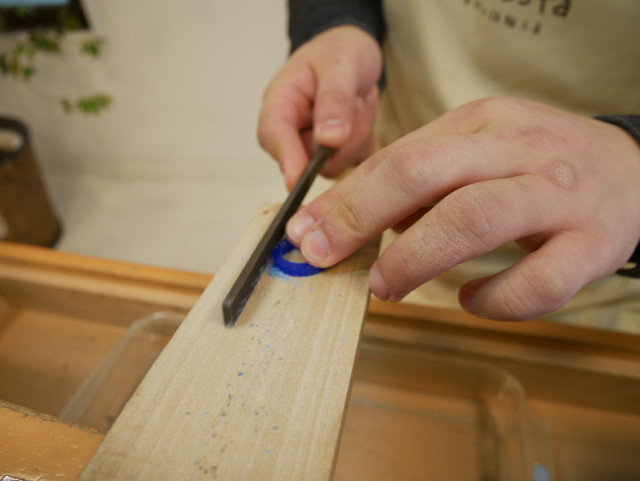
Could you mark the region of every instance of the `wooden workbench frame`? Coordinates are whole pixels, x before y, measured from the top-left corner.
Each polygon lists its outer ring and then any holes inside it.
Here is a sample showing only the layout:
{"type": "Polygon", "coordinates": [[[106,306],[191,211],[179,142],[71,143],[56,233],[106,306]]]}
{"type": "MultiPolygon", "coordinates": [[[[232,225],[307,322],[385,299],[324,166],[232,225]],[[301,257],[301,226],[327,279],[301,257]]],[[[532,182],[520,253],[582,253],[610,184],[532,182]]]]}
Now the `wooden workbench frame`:
{"type": "MultiPolygon", "coordinates": [[[[637,441],[639,380],[640,376],[640,343],[637,336],[614,332],[580,328],[539,321],[511,324],[480,320],[462,312],[372,301],[365,329],[365,337],[433,350],[450,352],[469,359],[498,364],[522,381],[535,414],[550,426],[553,443],[562,449],[556,459],[557,479],[582,479],[576,472],[595,464],[607,464],[611,473],[640,472],[620,466],[625,458],[625,449],[633,453],[633,443],[637,441]],[[583,455],[590,446],[598,446],[595,440],[609,449],[586,460],[583,455]]],[[[92,301],[72,306],[80,314],[92,317],[105,306],[127,305],[123,311],[146,313],[159,307],[176,312],[187,312],[199,297],[211,276],[102,260],[31,247],[0,244],[0,263],[3,277],[16,296],[29,303],[39,303],[43,310],[70,309],[66,302],[75,292],[92,301]]],[[[12,425],[14,446],[20,438],[27,443],[22,455],[37,455],[31,448],[36,443],[50,447],[52,461],[72,454],[76,465],[64,473],[72,480],[102,437],[101,433],[73,426],[32,411],[0,404],[0,424],[12,425]],[[77,446],[77,441],[91,447],[81,453],[67,448],[77,446]],[[56,429],[56,433],[46,430],[47,426],[56,429]]],[[[127,323],[126,319],[114,311],[106,322],[127,323]]],[[[57,479],[44,474],[45,463],[40,462],[39,479],[57,479]]]]}

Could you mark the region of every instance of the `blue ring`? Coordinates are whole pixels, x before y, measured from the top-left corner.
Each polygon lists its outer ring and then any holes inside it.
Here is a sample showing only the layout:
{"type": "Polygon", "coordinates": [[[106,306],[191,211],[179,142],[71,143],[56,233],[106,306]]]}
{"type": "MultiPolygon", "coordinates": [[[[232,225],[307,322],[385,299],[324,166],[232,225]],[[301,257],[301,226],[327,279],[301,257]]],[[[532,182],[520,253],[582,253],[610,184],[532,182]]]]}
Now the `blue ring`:
{"type": "Polygon", "coordinates": [[[324,270],[325,269],[313,266],[305,262],[301,263],[292,262],[285,258],[285,254],[297,248],[287,240],[289,239],[284,239],[276,245],[272,252],[272,256],[274,264],[277,268],[287,275],[294,277],[305,277],[314,275],[324,270]]]}

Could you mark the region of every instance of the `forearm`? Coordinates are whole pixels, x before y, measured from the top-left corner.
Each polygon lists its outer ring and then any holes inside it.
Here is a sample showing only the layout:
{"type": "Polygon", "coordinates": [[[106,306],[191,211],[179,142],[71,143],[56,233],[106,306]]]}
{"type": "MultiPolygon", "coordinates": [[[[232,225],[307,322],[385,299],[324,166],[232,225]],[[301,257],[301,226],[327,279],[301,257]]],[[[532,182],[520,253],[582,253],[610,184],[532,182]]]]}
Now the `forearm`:
{"type": "Polygon", "coordinates": [[[374,37],[378,43],[382,43],[385,29],[383,17],[381,0],[289,0],[289,34],[291,41],[291,51],[296,50],[301,45],[323,31],[336,26],[348,24],[358,26],[374,37]]]}

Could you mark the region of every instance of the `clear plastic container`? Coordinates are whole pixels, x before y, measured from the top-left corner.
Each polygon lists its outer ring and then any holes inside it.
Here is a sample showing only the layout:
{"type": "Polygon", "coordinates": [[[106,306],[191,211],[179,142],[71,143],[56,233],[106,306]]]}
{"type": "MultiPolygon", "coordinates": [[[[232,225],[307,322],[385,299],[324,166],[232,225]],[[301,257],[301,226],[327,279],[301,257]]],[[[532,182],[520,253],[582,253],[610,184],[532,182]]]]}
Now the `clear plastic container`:
{"type": "Polygon", "coordinates": [[[154,313],[132,323],[118,343],[82,384],[64,408],[59,417],[66,420],[95,428],[103,432],[107,432],[124,407],[124,406],[181,323],[185,316],[169,313],[154,313]]]}
{"type": "MultiPolygon", "coordinates": [[[[523,390],[517,380],[505,371],[491,365],[464,361],[452,355],[436,354],[406,345],[365,339],[361,344],[359,356],[354,368],[354,379],[333,481],[412,481],[416,480],[479,481],[547,481],[551,479],[552,467],[547,430],[529,415],[523,390]]],[[[111,352],[81,386],[60,415],[64,419],[107,431],[153,363],[178,327],[183,318],[175,314],[157,313],[134,322],[111,352]]]]}
{"type": "Polygon", "coordinates": [[[336,468],[335,481],[438,480],[546,481],[551,479],[552,466],[547,429],[529,415],[523,390],[517,380],[505,371],[491,365],[464,361],[452,356],[429,353],[410,346],[364,340],[361,346],[359,357],[354,369],[354,381],[336,468]]]}

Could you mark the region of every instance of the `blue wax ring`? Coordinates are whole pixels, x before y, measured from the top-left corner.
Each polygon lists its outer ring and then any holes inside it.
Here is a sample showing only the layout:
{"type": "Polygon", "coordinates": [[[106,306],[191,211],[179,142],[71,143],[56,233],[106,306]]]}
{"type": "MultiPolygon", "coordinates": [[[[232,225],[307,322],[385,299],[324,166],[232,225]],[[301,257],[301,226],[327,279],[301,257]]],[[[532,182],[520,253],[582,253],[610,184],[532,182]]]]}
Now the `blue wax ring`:
{"type": "Polygon", "coordinates": [[[294,277],[305,277],[314,275],[324,270],[323,268],[316,267],[304,262],[302,263],[292,262],[285,258],[285,254],[297,248],[287,240],[289,239],[284,239],[276,245],[272,252],[273,261],[275,266],[285,274],[294,277]]]}

